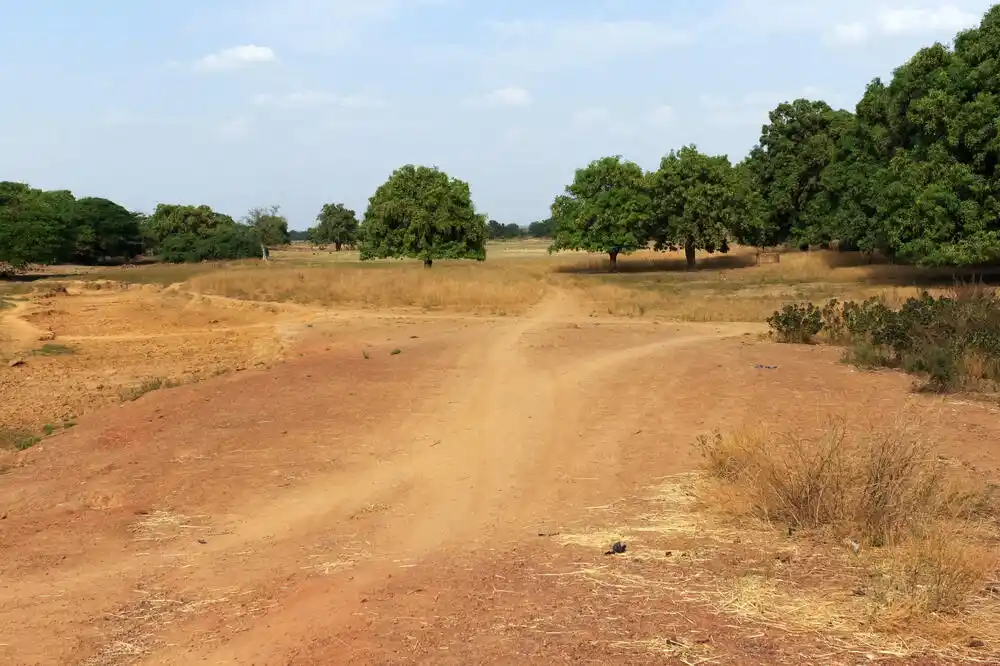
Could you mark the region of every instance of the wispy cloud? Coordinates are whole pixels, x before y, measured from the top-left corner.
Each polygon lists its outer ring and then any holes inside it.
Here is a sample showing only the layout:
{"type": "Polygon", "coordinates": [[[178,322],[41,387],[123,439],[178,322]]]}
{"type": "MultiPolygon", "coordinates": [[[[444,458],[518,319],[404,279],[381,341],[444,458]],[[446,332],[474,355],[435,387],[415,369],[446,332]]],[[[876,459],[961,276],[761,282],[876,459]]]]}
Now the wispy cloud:
{"type": "Polygon", "coordinates": [[[269,47],[250,44],[228,48],[209,54],[196,61],[195,68],[200,71],[222,71],[233,70],[273,61],[277,58],[275,52],[269,47]]]}

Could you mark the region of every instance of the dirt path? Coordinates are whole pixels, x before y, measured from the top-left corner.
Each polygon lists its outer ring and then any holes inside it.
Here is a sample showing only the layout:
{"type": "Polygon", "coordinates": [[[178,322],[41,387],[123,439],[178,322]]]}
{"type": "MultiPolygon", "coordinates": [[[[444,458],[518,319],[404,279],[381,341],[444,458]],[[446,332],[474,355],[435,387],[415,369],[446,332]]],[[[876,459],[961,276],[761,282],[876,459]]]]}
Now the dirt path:
{"type": "MultiPolygon", "coordinates": [[[[83,419],[77,429],[31,450],[0,482],[0,576],[7,582],[0,597],[0,628],[0,658],[10,663],[163,664],[483,663],[584,662],[630,653],[567,627],[546,635],[513,628],[562,598],[586,605],[581,587],[572,591],[520,575],[547,557],[570,564],[579,554],[539,544],[539,537],[591,519],[593,510],[639,492],[657,476],[691,469],[686,444],[701,430],[772,410],[757,390],[772,379],[752,369],[751,355],[774,352],[747,340],[758,328],[750,325],[618,326],[589,319],[567,292],[557,291],[520,318],[414,321],[366,349],[314,351],[271,368],[148,395],[140,401],[83,419]],[[576,636],[573,644],[558,644],[559,633],[576,636]]],[[[822,390],[853,392],[877,409],[897,378],[881,378],[865,392],[850,384],[846,369],[835,368],[822,390]]],[[[802,382],[779,391],[776,417],[802,386],[817,386],[809,360],[801,365],[802,382]]],[[[651,652],[628,663],[665,663],[651,652]]]]}

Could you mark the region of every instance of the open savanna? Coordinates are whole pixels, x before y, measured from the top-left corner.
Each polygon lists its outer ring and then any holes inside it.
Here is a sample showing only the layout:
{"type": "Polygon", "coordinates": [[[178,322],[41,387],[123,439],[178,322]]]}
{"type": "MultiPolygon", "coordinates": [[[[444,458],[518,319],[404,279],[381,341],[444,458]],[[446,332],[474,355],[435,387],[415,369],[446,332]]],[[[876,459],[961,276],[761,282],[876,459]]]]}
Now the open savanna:
{"type": "Polygon", "coordinates": [[[834,346],[778,344],[764,337],[766,317],[788,302],[881,297],[894,303],[925,288],[947,292],[961,276],[877,263],[847,252],[785,252],[778,263],[757,264],[752,249],[699,258],[699,270],[686,272],[683,256],[648,252],[624,258],[617,274],[606,273],[606,256],[549,253],[541,241],[491,244],[487,262],[358,262],[356,254],[297,247],[272,252],[271,261],[92,269],[53,268],[29,281],[0,285],[0,421],[5,439],[0,457],[0,576],[11,582],[0,596],[0,663],[53,664],[591,663],[714,664],[1000,663],[1000,581],[995,487],[1000,478],[1000,410],[986,399],[914,392],[914,379],[895,371],[863,372],[844,364],[834,346]],[[626,552],[605,556],[617,540],[626,552]]]}

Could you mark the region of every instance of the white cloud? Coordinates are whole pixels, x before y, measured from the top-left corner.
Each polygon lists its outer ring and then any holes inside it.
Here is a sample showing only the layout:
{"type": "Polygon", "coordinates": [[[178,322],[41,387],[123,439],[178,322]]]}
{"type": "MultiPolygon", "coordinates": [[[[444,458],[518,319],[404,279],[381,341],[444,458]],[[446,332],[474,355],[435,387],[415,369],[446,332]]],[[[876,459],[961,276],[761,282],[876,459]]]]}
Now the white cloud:
{"type": "Polygon", "coordinates": [[[655,108],[646,114],[646,119],[649,124],[658,127],[663,127],[669,125],[674,119],[675,112],[672,106],[663,104],[655,108]]]}
{"type": "Polygon", "coordinates": [[[513,107],[523,107],[530,106],[533,100],[529,91],[523,88],[517,87],[505,87],[490,92],[483,95],[469,98],[464,101],[467,106],[482,108],[513,107]]]}
{"type": "Polygon", "coordinates": [[[313,90],[305,90],[279,94],[263,93],[256,95],[253,99],[254,105],[286,109],[298,109],[324,107],[335,107],[353,109],[376,109],[385,108],[389,104],[380,98],[364,94],[356,94],[343,96],[331,93],[313,90]]]}
{"type": "Polygon", "coordinates": [[[206,55],[195,63],[195,68],[202,71],[220,71],[233,70],[252,65],[274,61],[277,57],[271,47],[254,45],[250,44],[224,49],[214,53],[206,55]]]}
{"type": "Polygon", "coordinates": [[[879,37],[895,37],[913,35],[924,35],[946,37],[952,37],[956,32],[975,26],[980,16],[951,4],[947,4],[934,8],[927,7],[887,8],[883,7],[876,10],[867,17],[848,22],[837,23],[826,35],[827,41],[837,44],[858,44],[879,37]]]}
{"type": "Polygon", "coordinates": [[[875,21],[881,31],[889,35],[926,33],[952,33],[971,27],[978,22],[979,16],[960,9],[953,5],[945,5],[936,9],[897,9],[880,11],[875,21]]]}

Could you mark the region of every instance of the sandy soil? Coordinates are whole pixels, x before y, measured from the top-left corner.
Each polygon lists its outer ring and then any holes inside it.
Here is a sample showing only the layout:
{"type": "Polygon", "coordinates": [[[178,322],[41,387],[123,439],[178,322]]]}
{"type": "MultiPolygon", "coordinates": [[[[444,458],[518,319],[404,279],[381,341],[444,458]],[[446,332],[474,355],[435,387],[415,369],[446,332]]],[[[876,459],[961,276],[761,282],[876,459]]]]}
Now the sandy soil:
{"type": "MultiPolygon", "coordinates": [[[[0,481],[0,660],[12,664],[262,664],[685,663],[766,664],[949,663],[942,659],[869,653],[846,639],[840,645],[738,618],[706,600],[701,569],[671,564],[673,556],[698,548],[698,535],[676,530],[680,515],[662,501],[698,463],[691,443],[698,434],[762,422],[809,430],[833,415],[879,418],[906,408],[924,419],[940,450],[1000,479],[1000,419],[989,405],[911,394],[911,379],[894,373],[859,373],[837,362],[837,350],[762,343],[757,325],[692,325],[596,319],[556,289],[526,316],[497,318],[276,310],[247,315],[231,304],[164,292],[155,306],[111,334],[102,323],[147,307],[126,295],[84,294],[56,297],[50,307],[17,314],[81,351],[58,361],[72,364],[107,345],[126,345],[127,353],[191,370],[239,360],[248,370],[145,395],[139,400],[82,415],[77,426],[13,457],[0,481]],[[631,546],[623,556],[605,556],[608,542],[625,537],[631,546]],[[85,327],[73,311],[87,308],[95,315],[85,327]],[[253,367],[254,359],[280,360],[271,367],[253,367]]],[[[26,365],[2,372],[46,372],[33,356],[26,365]]],[[[1000,654],[989,644],[973,655],[983,664],[1000,654]]]]}

